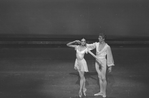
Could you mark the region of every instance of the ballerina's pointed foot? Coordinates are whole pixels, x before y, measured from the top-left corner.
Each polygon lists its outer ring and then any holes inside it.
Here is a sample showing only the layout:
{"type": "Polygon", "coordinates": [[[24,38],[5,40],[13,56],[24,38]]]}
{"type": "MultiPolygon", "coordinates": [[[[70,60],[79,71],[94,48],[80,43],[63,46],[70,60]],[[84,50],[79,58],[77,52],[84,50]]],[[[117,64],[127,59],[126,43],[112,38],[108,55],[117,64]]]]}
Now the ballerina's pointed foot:
{"type": "Polygon", "coordinates": [[[82,97],[82,92],[80,90],[79,95],[80,98],[82,97]]]}
{"type": "Polygon", "coordinates": [[[87,91],[86,87],[83,91],[84,96],[86,96],[86,91],[87,91]]]}
{"type": "Polygon", "coordinates": [[[106,98],[106,95],[102,95],[103,98],[106,98]]]}

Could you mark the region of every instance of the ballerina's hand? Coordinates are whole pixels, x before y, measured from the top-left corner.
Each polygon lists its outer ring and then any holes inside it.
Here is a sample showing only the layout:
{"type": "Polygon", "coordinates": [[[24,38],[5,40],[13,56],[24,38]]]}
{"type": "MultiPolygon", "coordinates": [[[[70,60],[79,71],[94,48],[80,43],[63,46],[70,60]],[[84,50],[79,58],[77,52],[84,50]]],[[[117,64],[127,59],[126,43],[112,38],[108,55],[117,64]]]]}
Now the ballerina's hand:
{"type": "Polygon", "coordinates": [[[102,69],[102,63],[96,60],[96,62],[99,66],[99,69],[102,69]]]}
{"type": "Polygon", "coordinates": [[[75,40],[75,42],[80,43],[80,40],[75,40]]]}

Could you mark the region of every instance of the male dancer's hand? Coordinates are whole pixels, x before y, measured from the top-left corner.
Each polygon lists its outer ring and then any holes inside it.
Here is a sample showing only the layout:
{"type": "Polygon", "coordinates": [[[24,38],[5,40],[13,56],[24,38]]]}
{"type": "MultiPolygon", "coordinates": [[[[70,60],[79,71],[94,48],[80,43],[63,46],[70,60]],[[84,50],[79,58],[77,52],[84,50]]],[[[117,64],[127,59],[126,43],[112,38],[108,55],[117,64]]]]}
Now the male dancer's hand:
{"type": "Polygon", "coordinates": [[[108,68],[109,73],[112,72],[112,67],[111,66],[109,67],[108,68]]]}

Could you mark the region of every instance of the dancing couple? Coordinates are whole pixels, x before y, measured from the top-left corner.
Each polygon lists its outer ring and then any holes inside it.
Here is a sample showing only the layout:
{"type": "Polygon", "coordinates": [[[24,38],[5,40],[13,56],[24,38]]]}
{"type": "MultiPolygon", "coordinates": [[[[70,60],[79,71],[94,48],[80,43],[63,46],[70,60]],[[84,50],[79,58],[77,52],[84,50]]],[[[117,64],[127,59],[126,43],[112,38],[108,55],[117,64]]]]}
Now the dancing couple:
{"type": "Polygon", "coordinates": [[[112,66],[114,66],[114,62],[110,46],[105,42],[105,35],[101,33],[98,38],[99,42],[95,42],[91,44],[87,44],[85,39],[84,38],[80,40],[77,40],[67,43],[67,46],[75,48],[76,52],[76,58],[74,66],[74,69],[78,71],[80,78],[80,82],[79,97],[86,96],[86,92],[87,90],[85,86],[85,82],[86,80],[84,74],[84,72],[88,72],[88,68],[86,60],[84,58],[85,53],[88,53],[92,55],[96,60],[95,64],[95,68],[97,72],[99,80],[100,92],[99,92],[93,95],[96,96],[103,96],[101,97],[106,98],[106,88],[107,84],[106,77],[106,69],[107,71],[107,68],[110,73],[112,70],[112,66]],[[94,49],[96,49],[96,55],[90,51],[94,49]],[[75,44],[76,42],[77,44],[77,45],[75,44]]]}

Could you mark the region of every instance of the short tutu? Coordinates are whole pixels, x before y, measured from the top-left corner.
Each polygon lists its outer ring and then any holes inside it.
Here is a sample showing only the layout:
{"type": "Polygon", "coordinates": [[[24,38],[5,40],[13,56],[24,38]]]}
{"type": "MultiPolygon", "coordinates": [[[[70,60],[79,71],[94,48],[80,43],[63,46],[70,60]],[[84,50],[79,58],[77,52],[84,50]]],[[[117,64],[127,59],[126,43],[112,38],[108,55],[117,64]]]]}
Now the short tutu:
{"type": "Polygon", "coordinates": [[[81,60],[76,59],[75,61],[75,65],[74,65],[77,69],[77,70],[85,72],[88,72],[88,68],[87,63],[85,59],[81,59],[81,60]]]}

